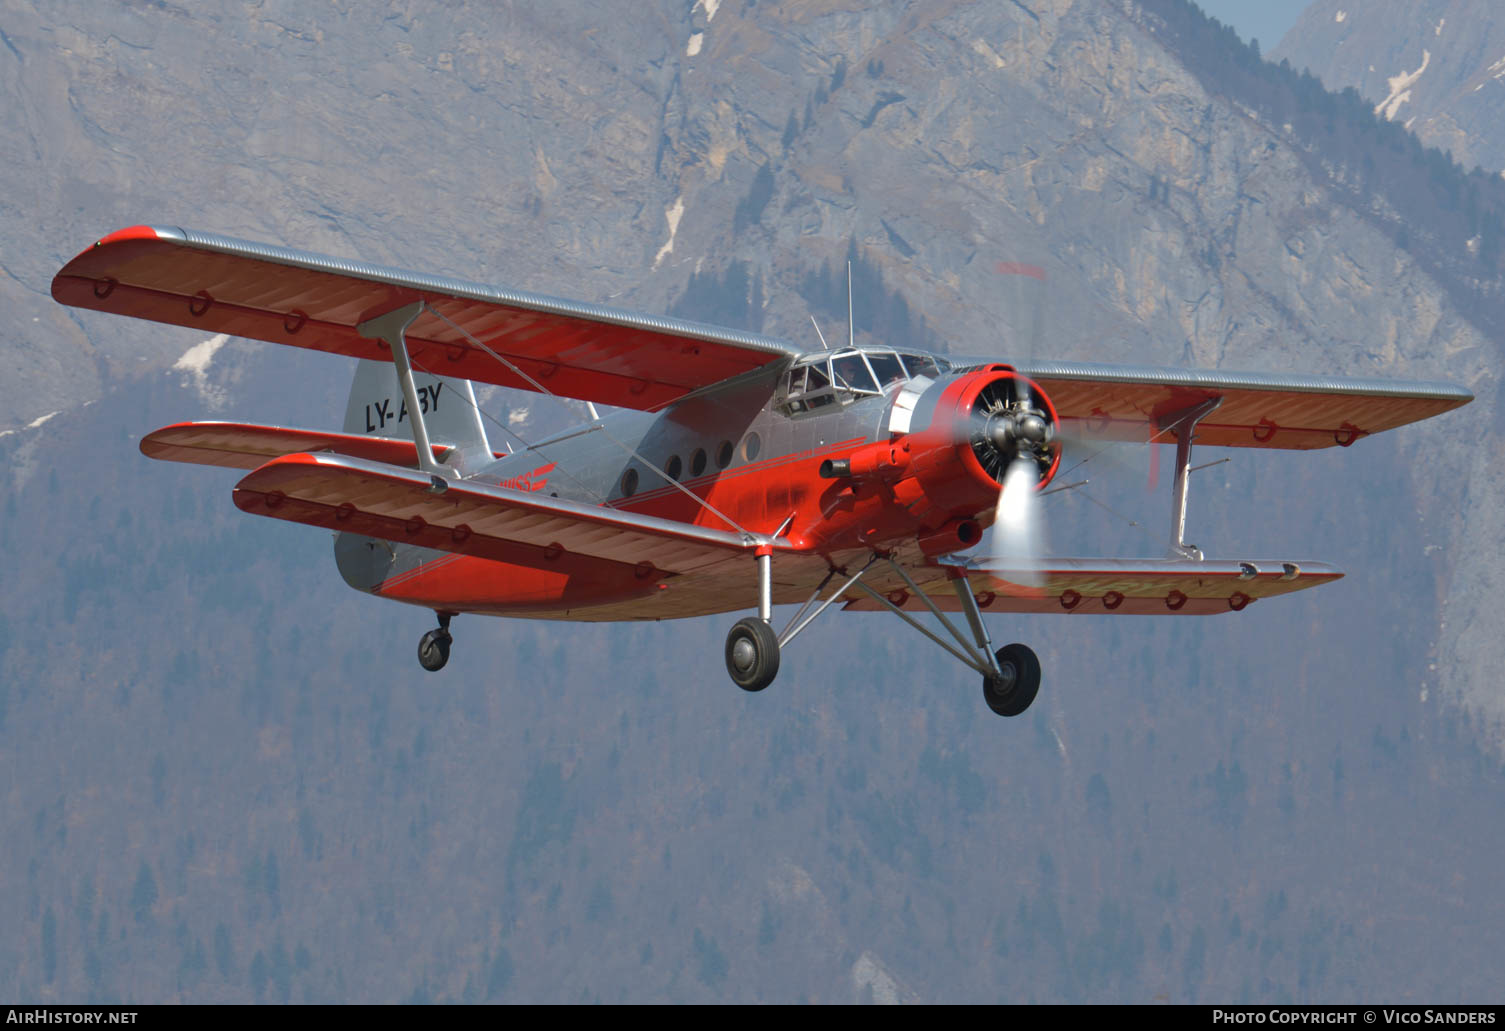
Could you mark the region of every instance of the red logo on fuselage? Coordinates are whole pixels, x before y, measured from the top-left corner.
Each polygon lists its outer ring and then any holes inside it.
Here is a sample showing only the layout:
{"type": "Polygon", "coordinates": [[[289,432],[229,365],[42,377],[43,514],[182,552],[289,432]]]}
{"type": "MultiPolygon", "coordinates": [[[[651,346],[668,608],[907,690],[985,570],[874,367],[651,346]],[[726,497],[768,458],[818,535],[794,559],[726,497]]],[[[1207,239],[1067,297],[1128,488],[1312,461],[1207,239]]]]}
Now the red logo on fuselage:
{"type": "Polygon", "coordinates": [[[556,463],[550,463],[538,467],[526,474],[521,475],[500,482],[501,487],[529,492],[538,492],[543,490],[547,482],[548,476],[556,467],[556,463]]]}

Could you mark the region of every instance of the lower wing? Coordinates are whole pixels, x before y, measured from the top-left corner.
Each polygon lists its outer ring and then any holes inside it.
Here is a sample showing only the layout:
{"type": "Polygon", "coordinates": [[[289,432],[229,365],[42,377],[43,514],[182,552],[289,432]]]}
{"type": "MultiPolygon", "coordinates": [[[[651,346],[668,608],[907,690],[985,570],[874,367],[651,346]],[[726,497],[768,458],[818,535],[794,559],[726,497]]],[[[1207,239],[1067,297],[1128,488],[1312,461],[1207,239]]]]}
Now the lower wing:
{"type": "MultiPolygon", "coordinates": [[[[983,612],[1145,615],[1207,615],[1241,610],[1254,601],[1332,582],[1344,576],[1337,568],[1319,562],[1074,558],[1046,558],[1040,571],[1032,571],[1030,587],[1010,582],[1008,569],[979,562],[943,564],[909,570],[914,580],[943,611],[961,611],[960,603],[947,584],[955,574],[966,573],[983,612]]],[[[906,611],[926,611],[926,604],[896,578],[883,578],[874,587],[890,604],[906,611]]],[[[861,590],[846,591],[847,611],[875,611],[887,606],[861,590]]]]}
{"type": "Polygon", "coordinates": [[[273,459],[243,478],[234,490],[235,505],[249,513],[476,557],[544,565],[568,552],[632,566],[646,576],[700,572],[735,559],[747,559],[760,547],[791,550],[784,540],[715,529],[466,480],[435,493],[433,479],[425,473],[345,455],[298,453],[273,459]]]}

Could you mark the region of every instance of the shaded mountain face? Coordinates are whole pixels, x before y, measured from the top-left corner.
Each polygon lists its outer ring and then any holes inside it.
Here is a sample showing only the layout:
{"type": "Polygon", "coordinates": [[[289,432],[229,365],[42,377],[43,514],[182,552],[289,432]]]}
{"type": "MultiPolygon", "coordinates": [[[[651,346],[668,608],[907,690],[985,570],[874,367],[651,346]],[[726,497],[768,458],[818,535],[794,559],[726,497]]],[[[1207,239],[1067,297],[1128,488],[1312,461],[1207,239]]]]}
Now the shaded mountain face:
{"type": "Polygon", "coordinates": [[[1505,134],[1498,128],[1505,123],[1505,13],[1491,0],[1389,0],[1347,3],[1336,0],[1315,0],[1270,56],[1275,60],[1287,59],[1293,67],[1310,69],[1330,89],[1356,88],[1384,118],[1402,123],[1428,145],[1450,152],[1466,169],[1479,165],[1488,171],[1505,171],[1505,134]]]}
{"type": "MultiPolygon", "coordinates": [[[[1405,125],[1427,146],[1440,148],[1465,167],[1480,165],[1491,172],[1505,170],[1505,41],[1505,20],[1496,4],[1471,0],[1346,4],[1316,0],[1271,56],[1311,70],[1332,90],[1355,88],[1373,103],[1379,116],[1405,125]]],[[[1493,634],[1484,631],[1478,605],[1455,602],[1439,628],[1440,673],[1445,684],[1488,726],[1499,726],[1505,707],[1487,683],[1490,671],[1505,655],[1493,634]]],[[[1487,555],[1493,551],[1494,511],[1501,502],[1496,444],[1504,427],[1497,388],[1486,385],[1480,394],[1493,413],[1477,412],[1479,437],[1460,441],[1460,450],[1472,454],[1470,468],[1452,473],[1466,480],[1472,502],[1464,523],[1474,525],[1452,546],[1459,556],[1487,555]]],[[[1502,585],[1492,561],[1460,560],[1452,593],[1455,599],[1484,597],[1502,585]]],[[[1500,332],[1497,327],[1489,335],[1498,343],[1500,332]]]]}
{"type": "MultiPolygon", "coordinates": [[[[25,374],[6,378],[0,620],[0,757],[8,771],[0,860],[0,981],[14,998],[163,1000],[1142,1000],[1371,998],[1400,984],[1425,999],[1477,998],[1494,989],[1505,914],[1494,886],[1502,801],[1491,671],[1505,658],[1487,605],[1500,574],[1499,349],[1442,265],[1422,263],[1279,125],[1266,124],[1196,75],[1142,10],[1091,0],[995,4],[675,3],[542,8],[455,3],[436,13],[359,7],[92,8],[11,1],[4,9],[0,128],[22,159],[5,165],[4,345],[25,374]],[[1482,399],[1446,419],[1315,455],[1247,455],[1196,476],[1188,534],[1211,554],[1320,556],[1351,571],[1336,587],[1204,620],[1026,619],[998,623],[994,637],[1031,641],[1047,669],[1040,702],[1019,721],[987,714],[975,678],[882,615],[829,615],[788,652],[778,683],[754,698],[729,685],[719,657],[728,619],[602,628],[459,618],[455,655],[440,678],[420,673],[411,653],[429,614],[355,595],[338,582],[325,535],[240,515],[227,499],[233,475],[146,462],[135,450],[140,433],[189,416],[336,427],[352,370],[339,359],[61,310],[45,296],[52,271],[102,232],[137,221],[165,222],[810,340],[809,316],[839,335],[852,259],[858,335],[1004,358],[1016,354],[1457,380],[1482,399]],[[1018,261],[1048,270],[1043,297],[1004,273],[1018,261]]],[[[1050,539],[1059,552],[1155,554],[1165,544],[1166,478],[1149,494],[1143,449],[1092,475],[1097,508],[1079,490],[1052,499],[1050,539]]],[[[499,421],[532,438],[572,416],[533,396],[496,392],[484,400],[499,421]]]]}

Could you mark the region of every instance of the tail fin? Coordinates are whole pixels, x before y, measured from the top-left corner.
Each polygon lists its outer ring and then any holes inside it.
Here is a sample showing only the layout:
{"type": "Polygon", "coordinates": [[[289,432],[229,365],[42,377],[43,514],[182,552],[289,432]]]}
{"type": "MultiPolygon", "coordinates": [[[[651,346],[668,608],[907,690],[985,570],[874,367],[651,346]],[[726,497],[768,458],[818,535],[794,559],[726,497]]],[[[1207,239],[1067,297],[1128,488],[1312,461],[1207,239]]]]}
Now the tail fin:
{"type": "MultiPolygon", "coordinates": [[[[489,461],[493,458],[470,381],[428,375],[414,370],[413,377],[429,436],[433,443],[451,446],[456,450],[445,462],[463,472],[466,467],[489,461]]],[[[394,366],[386,362],[362,360],[358,363],[348,402],[343,429],[347,433],[413,439],[412,426],[394,366]]]]}
{"type": "MultiPolygon", "coordinates": [[[[462,475],[493,458],[470,381],[433,376],[415,371],[412,375],[431,443],[453,447],[444,462],[462,475]]],[[[360,359],[352,385],[343,428],[348,433],[414,440],[411,422],[393,364],[360,359]]],[[[340,532],[335,537],[334,552],[340,573],[352,588],[374,593],[398,565],[400,547],[372,537],[340,532]]]]}

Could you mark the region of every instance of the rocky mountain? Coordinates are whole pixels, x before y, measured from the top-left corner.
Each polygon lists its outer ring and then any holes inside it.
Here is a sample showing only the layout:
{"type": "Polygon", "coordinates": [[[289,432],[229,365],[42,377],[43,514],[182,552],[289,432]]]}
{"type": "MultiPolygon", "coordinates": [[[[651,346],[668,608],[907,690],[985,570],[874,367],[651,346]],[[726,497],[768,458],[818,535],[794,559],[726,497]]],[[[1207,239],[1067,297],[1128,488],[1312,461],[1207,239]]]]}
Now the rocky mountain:
{"type": "MultiPolygon", "coordinates": [[[[1295,90],[1278,121],[1245,88],[1266,73],[1184,4],[1062,0],[866,5],[835,0],[614,4],[80,6],[0,0],[4,197],[5,407],[0,644],[1,883],[0,983],[10,998],[167,1000],[945,1000],[1478,999],[1495,991],[1505,912],[1492,885],[1502,840],[1497,635],[1486,604],[1501,573],[1498,293],[1491,265],[1408,217],[1392,148],[1376,146],[1363,179],[1307,130],[1329,116],[1295,90]],[[831,615],[791,649],[773,689],[743,697],[720,668],[725,620],[607,628],[458,619],[455,658],[439,678],[419,672],[410,653],[429,616],[355,595],[338,582],[323,534],[242,516],[227,500],[233,477],[147,462],[134,442],[153,427],[192,416],[335,426],[351,371],[342,360],[235,340],[211,349],[192,333],[59,309],[46,295],[52,271],[103,232],[142,220],[187,226],[804,339],[845,320],[844,261],[854,261],[858,333],[969,353],[1283,369],[1464,382],[1481,400],[1443,420],[1320,454],[1244,455],[1197,476],[1191,535],[1210,552],[1323,557],[1351,571],[1339,585],[1214,620],[1024,619],[994,629],[1040,651],[1048,680],[1035,710],[1013,722],[986,713],[974,678],[884,616],[831,615]],[[1043,300],[998,270],[1017,260],[1048,270],[1043,300]]],[[[1050,510],[1059,551],[1156,553],[1163,545],[1167,484],[1145,491],[1146,453],[1132,449],[1050,510]]],[[[572,417],[532,396],[490,394],[491,414],[528,436],[572,417]]],[[[1438,188],[1493,211],[1493,194],[1439,169],[1438,188]]],[[[1367,138],[1335,112],[1333,136],[1367,138]]]]}
{"type": "Polygon", "coordinates": [[[1426,144],[1448,152],[1467,169],[1478,165],[1492,172],[1505,171],[1505,134],[1498,129],[1505,119],[1505,20],[1498,5],[1487,0],[1371,0],[1347,3],[1337,0],[1314,0],[1270,57],[1310,70],[1331,90],[1355,88],[1383,118],[1403,124],[1426,144]]]}

